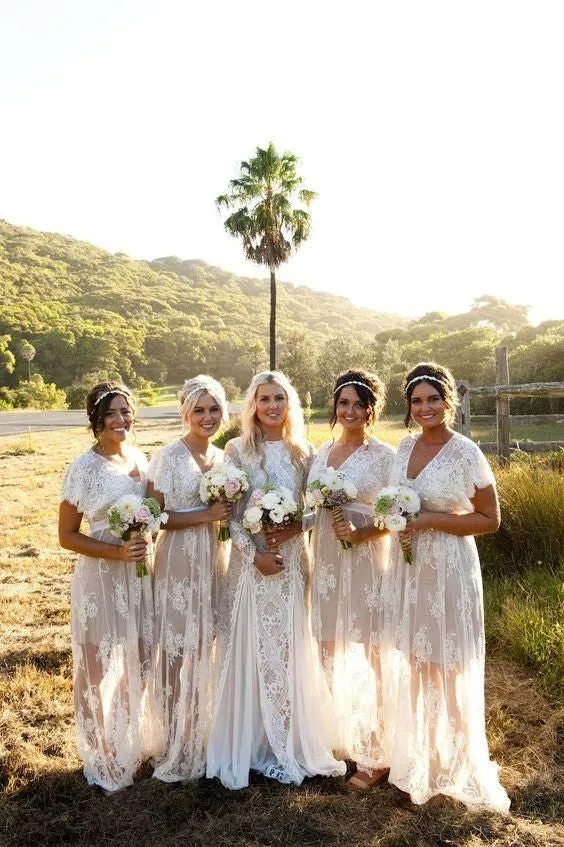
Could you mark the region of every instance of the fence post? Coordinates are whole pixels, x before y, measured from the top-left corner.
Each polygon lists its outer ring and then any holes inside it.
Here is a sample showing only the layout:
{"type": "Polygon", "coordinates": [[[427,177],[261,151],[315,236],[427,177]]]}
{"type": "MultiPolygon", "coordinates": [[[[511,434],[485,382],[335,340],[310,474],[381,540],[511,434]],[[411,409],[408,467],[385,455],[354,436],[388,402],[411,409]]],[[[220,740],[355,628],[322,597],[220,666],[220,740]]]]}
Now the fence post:
{"type": "Polygon", "coordinates": [[[456,411],[456,416],[455,427],[458,432],[468,437],[472,436],[471,435],[470,392],[470,386],[468,380],[457,380],[456,383],[459,401],[459,405],[456,411]]]}
{"type": "MultiPolygon", "coordinates": [[[[510,402],[508,397],[496,397],[496,404],[497,446],[498,456],[504,461],[509,461],[510,455],[510,402]]],[[[503,346],[496,349],[496,385],[509,385],[508,351],[507,346],[503,346]]]]}

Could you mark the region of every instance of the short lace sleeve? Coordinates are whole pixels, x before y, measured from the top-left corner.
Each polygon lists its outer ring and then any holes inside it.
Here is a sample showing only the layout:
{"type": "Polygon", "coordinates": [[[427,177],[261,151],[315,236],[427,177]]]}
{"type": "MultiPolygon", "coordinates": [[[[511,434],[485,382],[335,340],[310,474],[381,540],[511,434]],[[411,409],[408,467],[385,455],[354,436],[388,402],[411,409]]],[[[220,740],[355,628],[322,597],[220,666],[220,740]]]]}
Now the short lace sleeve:
{"type": "Polygon", "coordinates": [[[88,491],[88,482],[90,475],[88,471],[88,460],[87,455],[80,455],[68,468],[63,481],[61,496],[61,501],[66,501],[71,505],[75,506],[80,513],[84,513],[86,506],[86,498],[88,491]]]}
{"type": "Polygon", "coordinates": [[[164,448],[160,448],[151,459],[148,468],[148,478],[153,484],[155,489],[164,495],[170,493],[172,489],[172,481],[171,466],[168,451],[164,448]]]}
{"type": "Polygon", "coordinates": [[[472,442],[470,442],[471,446],[470,463],[471,480],[474,486],[479,489],[496,484],[494,475],[490,465],[480,448],[472,442]]]}

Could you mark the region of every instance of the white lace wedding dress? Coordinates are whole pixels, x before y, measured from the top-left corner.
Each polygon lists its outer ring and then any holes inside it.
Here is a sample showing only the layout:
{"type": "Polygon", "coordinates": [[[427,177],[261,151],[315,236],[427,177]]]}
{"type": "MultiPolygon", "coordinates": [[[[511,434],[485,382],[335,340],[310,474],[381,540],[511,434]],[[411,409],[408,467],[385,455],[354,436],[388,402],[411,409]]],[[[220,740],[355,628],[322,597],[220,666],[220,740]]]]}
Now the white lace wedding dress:
{"type": "Polygon", "coordinates": [[[226,627],[220,634],[222,663],[208,747],[207,777],[218,777],[227,788],[247,787],[251,768],[287,783],[300,784],[306,776],[344,774],[345,764],[332,758],[329,739],[330,701],[311,636],[306,609],[306,589],[309,567],[303,533],[282,544],[279,551],[286,565],[281,574],[263,577],[254,565],[255,543],[262,546],[262,537],[250,535],[242,526],[241,518],[252,490],[269,482],[291,489],[299,503],[302,499],[307,468],[299,472],[292,463],[289,448],[283,441],[264,443],[264,456],[242,456],[241,439],[237,438],[227,444],[225,456],[248,473],[250,487],[246,500],[241,501],[231,522],[232,548],[228,574],[228,593],[229,618],[221,620],[226,627]]]}
{"type": "MultiPolygon", "coordinates": [[[[71,581],[71,630],[73,661],[74,700],[79,753],[84,763],[84,774],[89,784],[96,784],[109,791],[115,791],[132,784],[136,768],[152,752],[151,743],[150,715],[147,706],[147,683],[149,675],[154,625],[151,577],[138,578],[135,564],[79,555],[71,581]]],[[[75,506],[90,524],[90,537],[113,544],[121,543],[107,530],[106,512],[123,494],[145,495],[147,460],[140,451],[135,451],[139,476],[133,477],[91,449],[71,463],[64,480],[61,499],[75,506]]]]}
{"type": "MultiPolygon", "coordinates": [[[[389,558],[389,536],[377,538],[344,550],[335,536],[330,511],[320,508],[316,513],[313,533],[312,612],[312,630],[317,642],[334,703],[335,715],[334,747],[364,770],[385,767],[387,763],[384,734],[385,726],[382,691],[382,675],[385,670],[385,659],[380,650],[381,582],[389,558]]],[[[394,449],[372,437],[338,467],[358,489],[357,501],[344,509],[345,517],[359,528],[373,523],[373,504],[380,489],[387,485],[394,458],[394,449]]],[[[334,440],[321,445],[309,474],[309,481],[315,480],[325,471],[334,440]]]]}
{"type": "MultiPolygon", "coordinates": [[[[509,799],[498,778],[498,766],[490,760],[485,729],[484,698],[484,668],[485,648],[481,570],[475,542],[472,536],[457,536],[438,531],[422,531],[415,534],[413,543],[414,565],[406,565],[396,537],[392,547],[392,566],[385,579],[384,608],[386,615],[385,633],[395,659],[391,682],[391,709],[395,717],[389,781],[410,794],[413,802],[421,804],[437,793],[448,795],[470,806],[485,806],[502,811],[509,809],[509,799]]],[[[456,432],[416,478],[407,483],[407,466],[416,439],[407,436],[399,446],[391,480],[392,484],[410,484],[420,494],[424,510],[459,514],[474,510],[470,501],[477,489],[496,484],[489,465],[477,445],[456,432]]]]}
{"type": "MultiPolygon", "coordinates": [[[[190,528],[160,532],[156,545],[154,575],[155,617],[155,655],[153,697],[156,720],[159,726],[162,746],[153,775],[166,782],[197,779],[205,774],[206,764],[205,753],[213,699],[213,648],[221,582],[225,571],[227,545],[218,541],[219,523],[203,523],[190,528]]],[[[203,508],[200,494],[201,470],[183,440],[178,440],[157,451],[151,461],[148,474],[156,489],[163,494],[165,510],[182,511],[203,508]]],[[[223,460],[223,452],[212,446],[213,465],[223,460]]]]}

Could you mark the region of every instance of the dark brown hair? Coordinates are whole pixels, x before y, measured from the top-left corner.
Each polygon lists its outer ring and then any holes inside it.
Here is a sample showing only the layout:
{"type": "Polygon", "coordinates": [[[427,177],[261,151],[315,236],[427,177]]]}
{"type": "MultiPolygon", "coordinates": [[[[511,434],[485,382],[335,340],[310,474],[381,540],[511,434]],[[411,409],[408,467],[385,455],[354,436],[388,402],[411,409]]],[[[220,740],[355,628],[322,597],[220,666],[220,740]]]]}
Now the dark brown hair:
{"type": "Polygon", "coordinates": [[[407,409],[404,424],[408,428],[411,420],[411,397],[414,389],[423,382],[428,382],[439,394],[450,412],[447,422],[449,425],[453,423],[459,401],[455,379],[449,369],[434,362],[422,362],[413,367],[406,376],[404,384],[404,394],[406,399],[407,409]],[[432,379],[424,379],[428,376],[432,379]]]}
{"type": "Polygon", "coordinates": [[[373,426],[384,406],[386,397],[386,387],[382,380],[376,374],[360,369],[350,369],[338,375],[334,386],[332,410],[330,420],[330,425],[332,429],[337,421],[337,405],[342,388],[348,383],[355,389],[363,406],[367,409],[367,426],[373,426]]]}
{"type": "Polygon", "coordinates": [[[87,395],[86,404],[86,410],[89,423],[89,428],[96,437],[102,430],[104,426],[104,421],[109,409],[111,403],[115,397],[119,395],[124,397],[134,416],[136,412],[136,405],[131,392],[124,384],[118,381],[110,381],[100,383],[93,387],[87,395]]]}

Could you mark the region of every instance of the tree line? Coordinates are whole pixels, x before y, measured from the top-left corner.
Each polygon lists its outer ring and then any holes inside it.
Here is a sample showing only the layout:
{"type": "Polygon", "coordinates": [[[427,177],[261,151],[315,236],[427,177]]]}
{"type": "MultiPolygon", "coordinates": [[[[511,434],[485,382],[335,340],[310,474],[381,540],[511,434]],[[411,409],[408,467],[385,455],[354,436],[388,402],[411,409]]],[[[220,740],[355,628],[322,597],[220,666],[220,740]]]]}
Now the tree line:
{"type": "MultiPolygon", "coordinates": [[[[119,376],[137,390],[155,385],[180,384],[185,377],[205,370],[224,382],[231,397],[245,388],[252,374],[268,365],[270,291],[263,280],[237,276],[202,262],[166,257],[147,262],[108,252],[66,236],[38,232],[0,221],[0,409],[16,405],[81,405],[87,387],[99,378],[119,376]]],[[[512,382],[563,380],[564,321],[548,321],[535,328],[529,324],[527,307],[488,296],[477,299],[466,313],[450,316],[431,311],[417,320],[352,305],[349,299],[278,281],[277,315],[278,365],[288,373],[304,399],[309,390],[315,406],[326,405],[333,378],[341,369],[356,364],[376,370],[389,383],[389,412],[401,409],[400,378],[414,362],[433,357],[475,385],[494,382],[494,349],[502,343],[509,345],[512,382]]],[[[514,411],[560,411],[559,401],[525,400],[511,404],[514,411]]]]}

